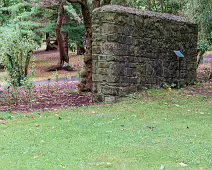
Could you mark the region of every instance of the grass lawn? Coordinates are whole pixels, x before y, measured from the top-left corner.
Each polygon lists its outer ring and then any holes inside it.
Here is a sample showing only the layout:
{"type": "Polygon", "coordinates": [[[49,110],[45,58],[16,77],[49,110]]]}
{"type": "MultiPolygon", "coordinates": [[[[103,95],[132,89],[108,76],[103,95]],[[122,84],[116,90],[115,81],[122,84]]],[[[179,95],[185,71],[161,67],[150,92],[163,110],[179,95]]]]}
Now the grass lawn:
{"type": "Polygon", "coordinates": [[[139,94],[129,97],[119,103],[73,109],[48,113],[18,114],[0,113],[0,118],[6,120],[6,124],[0,124],[0,164],[1,170],[7,170],[14,169],[18,170],[31,169],[90,169],[108,169],[121,170],[128,169],[132,170],[141,169],[193,169],[202,170],[211,169],[212,165],[212,97],[186,96],[182,95],[183,91],[152,90],[143,95],[139,94]]]}

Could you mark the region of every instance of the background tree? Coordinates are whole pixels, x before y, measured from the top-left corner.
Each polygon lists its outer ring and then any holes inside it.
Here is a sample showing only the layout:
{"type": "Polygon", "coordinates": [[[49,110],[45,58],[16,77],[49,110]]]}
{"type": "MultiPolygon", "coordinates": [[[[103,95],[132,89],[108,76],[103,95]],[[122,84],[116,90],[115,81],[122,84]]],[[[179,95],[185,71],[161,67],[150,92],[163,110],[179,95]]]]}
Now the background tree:
{"type": "MultiPolygon", "coordinates": [[[[187,1],[186,5],[184,9],[184,14],[189,17],[195,20],[199,26],[199,36],[198,49],[197,66],[198,66],[202,58],[204,53],[211,48],[212,44],[212,1],[210,0],[195,0],[191,1],[187,1]]],[[[212,75],[208,76],[211,77],[212,75]]]]}

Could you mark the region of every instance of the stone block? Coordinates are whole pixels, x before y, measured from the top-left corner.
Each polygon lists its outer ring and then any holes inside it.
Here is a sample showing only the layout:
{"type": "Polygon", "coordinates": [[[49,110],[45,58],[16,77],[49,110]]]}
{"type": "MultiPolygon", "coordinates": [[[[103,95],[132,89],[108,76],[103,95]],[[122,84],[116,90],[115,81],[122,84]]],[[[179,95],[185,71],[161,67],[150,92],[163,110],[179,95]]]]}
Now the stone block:
{"type": "Polygon", "coordinates": [[[120,28],[118,27],[120,26],[108,23],[103,23],[102,29],[102,33],[105,34],[111,34],[118,33],[120,28]]]}
{"type": "Polygon", "coordinates": [[[112,95],[116,96],[119,95],[119,88],[118,87],[104,86],[102,88],[102,93],[106,95],[112,95]]]}
{"type": "Polygon", "coordinates": [[[122,85],[124,83],[129,84],[129,80],[127,76],[121,75],[123,76],[119,76],[119,81],[122,85]]]}
{"type": "Polygon", "coordinates": [[[98,68],[109,68],[110,64],[109,62],[98,62],[98,66],[97,64],[98,68]]]}
{"type": "Polygon", "coordinates": [[[115,56],[109,55],[106,57],[106,59],[108,62],[113,61],[115,61],[115,56]]]}
{"type": "Polygon", "coordinates": [[[105,102],[112,102],[117,101],[117,97],[115,96],[105,96],[104,99],[105,102]]]}
{"type": "Polygon", "coordinates": [[[97,93],[96,95],[95,93],[94,100],[94,101],[98,103],[99,102],[104,102],[105,100],[104,95],[102,94],[97,93]]]}
{"type": "Polygon", "coordinates": [[[119,42],[119,37],[120,35],[116,33],[117,34],[108,34],[107,37],[107,42],[119,42]]]}
{"type": "Polygon", "coordinates": [[[106,68],[98,68],[97,70],[97,74],[106,75],[108,75],[108,69],[106,68]]]}
{"type": "Polygon", "coordinates": [[[115,23],[116,20],[115,20],[117,17],[116,13],[104,13],[104,15],[102,17],[102,21],[106,22],[115,23]]]}
{"type": "Polygon", "coordinates": [[[98,61],[106,61],[107,59],[107,55],[105,54],[101,54],[99,55],[98,56],[98,61]]]}
{"type": "Polygon", "coordinates": [[[102,75],[97,74],[93,74],[92,77],[92,81],[99,81],[97,82],[101,81],[101,80],[100,76],[102,75]]]}
{"type": "Polygon", "coordinates": [[[129,76],[135,76],[136,74],[136,68],[126,68],[126,75],[129,76]]]}
{"type": "Polygon", "coordinates": [[[101,46],[93,46],[92,49],[93,54],[101,54],[102,52],[101,46]]]}
{"type": "Polygon", "coordinates": [[[103,38],[100,33],[94,33],[93,32],[92,37],[93,42],[104,42],[102,41],[103,39],[103,38]]]}
{"type": "Polygon", "coordinates": [[[104,46],[102,47],[103,49],[103,53],[109,55],[107,54],[111,55],[109,54],[114,55],[112,54],[117,53],[117,50],[118,52],[121,46],[120,44],[114,43],[106,43],[102,45],[104,46]]]}
{"type": "Polygon", "coordinates": [[[110,75],[112,76],[108,76],[106,81],[109,83],[118,83],[120,81],[120,77],[118,76],[114,76],[110,75]]]}

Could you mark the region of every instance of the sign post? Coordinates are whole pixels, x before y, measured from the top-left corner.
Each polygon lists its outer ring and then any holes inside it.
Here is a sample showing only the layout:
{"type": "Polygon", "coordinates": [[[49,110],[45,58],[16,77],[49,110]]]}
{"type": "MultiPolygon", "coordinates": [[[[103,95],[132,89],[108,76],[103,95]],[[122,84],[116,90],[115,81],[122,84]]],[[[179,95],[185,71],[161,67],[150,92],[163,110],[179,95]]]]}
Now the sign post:
{"type": "Polygon", "coordinates": [[[184,57],[183,53],[180,51],[174,51],[176,55],[178,58],[178,70],[179,68],[178,72],[179,70],[178,84],[178,90],[180,87],[180,83],[181,75],[180,77],[181,67],[181,59],[185,58],[184,57]]]}

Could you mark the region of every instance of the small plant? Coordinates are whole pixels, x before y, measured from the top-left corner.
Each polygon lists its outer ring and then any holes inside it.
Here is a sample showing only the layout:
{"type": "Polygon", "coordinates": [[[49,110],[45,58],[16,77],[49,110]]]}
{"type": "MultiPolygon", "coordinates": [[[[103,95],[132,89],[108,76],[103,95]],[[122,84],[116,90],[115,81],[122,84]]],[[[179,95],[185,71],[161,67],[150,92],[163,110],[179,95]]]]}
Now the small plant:
{"type": "Polygon", "coordinates": [[[198,54],[197,63],[197,67],[198,67],[200,63],[203,59],[203,54],[208,50],[209,46],[209,45],[208,41],[202,40],[198,43],[198,54]]]}
{"type": "Polygon", "coordinates": [[[10,84],[6,89],[5,87],[5,92],[2,98],[2,100],[0,101],[9,106],[9,111],[11,112],[13,109],[13,107],[23,103],[23,102],[27,102],[30,106],[32,106],[34,99],[33,91],[34,87],[34,86],[30,80],[29,77],[27,77],[19,83],[21,83],[21,86],[14,86],[10,84]]]}
{"type": "Polygon", "coordinates": [[[206,68],[206,66],[203,70],[204,74],[206,79],[210,79],[211,69],[210,68],[206,68]]]}
{"type": "Polygon", "coordinates": [[[51,80],[52,79],[48,78],[48,93],[50,89],[50,84],[51,80]]]}
{"type": "Polygon", "coordinates": [[[84,65],[80,66],[77,68],[77,75],[78,79],[81,79],[82,75],[82,74],[84,71],[84,65]]]}
{"type": "Polygon", "coordinates": [[[177,84],[173,83],[172,84],[164,83],[162,84],[162,88],[167,89],[177,88],[177,84]]]}
{"type": "Polygon", "coordinates": [[[77,90],[67,90],[67,94],[79,94],[79,91],[77,90]]]}
{"type": "Polygon", "coordinates": [[[66,73],[65,75],[67,82],[70,78],[72,76],[68,73],[66,73]]]}
{"type": "Polygon", "coordinates": [[[59,80],[59,75],[57,70],[56,69],[55,76],[55,81],[58,82],[59,80]]]}
{"type": "Polygon", "coordinates": [[[31,107],[34,99],[33,91],[34,87],[34,86],[31,82],[30,83],[26,83],[24,87],[25,87],[27,93],[26,94],[26,95],[27,96],[29,103],[31,107]]]}

